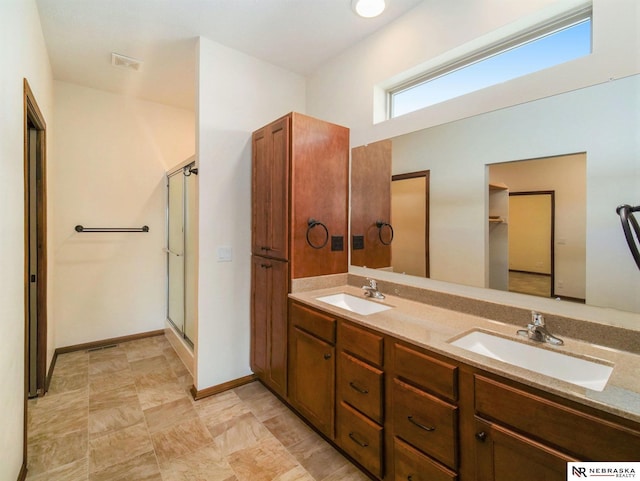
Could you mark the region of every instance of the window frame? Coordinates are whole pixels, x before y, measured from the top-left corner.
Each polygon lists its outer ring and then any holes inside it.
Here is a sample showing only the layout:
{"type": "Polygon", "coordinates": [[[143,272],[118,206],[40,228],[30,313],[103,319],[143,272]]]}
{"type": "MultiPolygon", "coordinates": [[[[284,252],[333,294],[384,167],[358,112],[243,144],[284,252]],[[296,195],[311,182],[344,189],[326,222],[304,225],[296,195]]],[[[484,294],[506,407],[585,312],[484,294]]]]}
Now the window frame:
{"type": "Polygon", "coordinates": [[[552,18],[525,30],[476,50],[467,55],[462,56],[438,66],[402,82],[401,82],[386,90],[386,118],[389,120],[437,104],[432,104],[395,116],[393,112],[394,100],[395,95],[459,70],[508,51],[587,21],[591,21],[592,29],[590,51],[593,52],[593,13],[592,4],[580,8],[552,18]]]}

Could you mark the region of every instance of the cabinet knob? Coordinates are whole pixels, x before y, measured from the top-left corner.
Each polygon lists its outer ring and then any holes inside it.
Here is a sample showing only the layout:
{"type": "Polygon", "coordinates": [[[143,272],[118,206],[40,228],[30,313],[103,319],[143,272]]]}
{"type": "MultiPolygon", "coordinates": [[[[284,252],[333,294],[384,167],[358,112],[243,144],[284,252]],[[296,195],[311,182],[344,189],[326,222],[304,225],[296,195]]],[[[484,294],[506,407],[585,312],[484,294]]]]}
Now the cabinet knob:
{"type": "Polygon", "coordinates": [[[475,436],[479,441],[484,442],[487,438],[487,433],[483,431],[476,433],[475,436]]]}
{"type": "Polygon", "coordinates": [[[332,354],[330,353],[325,353],[324,356],[323,356],[325,360],[329,360],[332,356],[332,354]]]}

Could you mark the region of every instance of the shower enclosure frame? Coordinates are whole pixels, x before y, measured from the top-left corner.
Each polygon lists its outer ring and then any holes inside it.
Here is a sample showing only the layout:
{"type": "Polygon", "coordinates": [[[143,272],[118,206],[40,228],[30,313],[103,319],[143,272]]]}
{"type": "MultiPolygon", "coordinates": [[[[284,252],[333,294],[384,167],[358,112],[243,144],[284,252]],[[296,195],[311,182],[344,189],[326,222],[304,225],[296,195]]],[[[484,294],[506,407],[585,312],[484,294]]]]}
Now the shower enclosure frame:
{"type": "MultiPolygon", "coordinates": [[[[194,293],[188,293],[188,272],[189,266],[188,262],[196,253],[188,249],[189,243],[188,234],[190,226],[189,222],[197,222],[195,212],[190,215],[188,211],[189,205],[188,177],[197,175],[195,157],[191,157],[166,173],[166,245],[165,250],[167,257],[167,295],[166,318],[178,336],[192,349],[194,348],[194,340],[188,336],[188,322],[195,322],[195,315],[190,320],[188,305],[189,295],[194,293]],[[182,252],[175,252],[171,250],[171,190],[170,186],[171,180],[174,176],[180,176],[182,183],[181,199],[182,209],[182,240],[182,252]],[[182,304],[181,308],[182,322],[182,327],[178,326],[177,319],[172,319],[171,301],[172,297],[171,261],[171,256],[182,257],[181,294],[182,304]]],[[[197,184],[195,188],[197,193],[197,184]]]]}

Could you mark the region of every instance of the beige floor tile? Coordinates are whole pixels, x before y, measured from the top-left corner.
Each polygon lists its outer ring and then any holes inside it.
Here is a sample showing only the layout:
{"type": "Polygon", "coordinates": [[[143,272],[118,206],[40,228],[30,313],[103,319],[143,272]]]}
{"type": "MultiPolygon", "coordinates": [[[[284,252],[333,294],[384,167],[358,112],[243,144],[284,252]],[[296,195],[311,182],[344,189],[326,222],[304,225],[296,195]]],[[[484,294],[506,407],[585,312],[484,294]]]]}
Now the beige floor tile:
{"type": "Polygon", "coordinates": [[[298,464],[288,451],[276,440],[272,439],[263,440],[260,444],[237,451],[228,456],[228,461],[235,472],[238,479],[242,481],[272,481],[296,468],[298,464]]]}
{"type": "Polygon", "coordinates": [[[320,481],[370,481],[370,478],[352,464],[351,463],[347,463],[320,481]]]}
{"type": "Polygon", "coordinates": [[[135,384],[138,389],[143,389],[172,382],[177,382],[177,378],[168,366],[167,367],[160,370],[148,372],[140,375],[136,375],[135,384]]]}
{"type": "Polygon", "coordinates": [[[266,391],[265,393],[243,400],[253,414],[261,421],[263,421],[284,413],[289,412],[289,409],[274,395],[270,391],[266,391]]]}
{"type": "Polygon", "coordinates": [[[236,481],[235,473],[226,460],[214,446],[208,446],[185,456],[173,459],[167,462],[162,471],[163,481],[207,481],[211,480],[230,481],[236,481]]]}
{"type": "Polygon", "coordinates": [[[258,397],[270,391],[261,384],[259,381],[254,381],[234,389],[233,391],[240,399],[245,400],[249,400],[258,397]]]}
{"type": "Polygon", "coordinates": [[[166,464],[174,459],[198,450],[214,442],[209,432],[204,425],[198,418],[193,420],[173,426],[165,430],[157,432],[151,435],[154,447],[160,466],[164,468],[166,464]]]}
{"type": "Polygon", "coordinates": [[[162,431],[174,425],[190,421],[198,417],[191,401],[185,397],[180,399],[145,410],[144,414],[149,432],[153,434],[157,432],[162,431]]]}
{"type": "Polygon", "coordinates": [[[162,481],[162,478],[154,452],[148,452],[119,463],[110,466],[102,470],[90,473],[89,477],[89,481],[162,481]]]}
{"type": "Polygon", "coordinates": [[[88,481],[88,469],[86,456],[80,459],[40,474],[34,474],[32,470],[27,473],[26,481],[88,481]]]}
{"type": "Polygon", "coordinates": [[[86,388],[88,384],[88,368],[86,371],[78,374],[63,374],[55,376],[52,378],[48,393],[49,395],[62,393],[86,388]]]}
{"type": "Polygon", "coordinates": [[[98,360],[94,361],[90,359],[89,366],[89,371],[90,381],[92,376],[115,372],[127,369],[129,369],[129,363],[124,352],[118,352],[120,355],[102,360],[98,360]]]}
{"type": "Polygon", "coordinates": [[[90,440],[89,445],[89,467],[90,473],[103,470],[116,464],[124,462],[134,457],[153,451],[153,446],[144,422],[139,424],[90,440]]]}
{"type": "Polygon", "coordinates": [[[321,480],[350,463],[331,446],[327,443],[319,436],[314,434],[314,436],[309,437],[287,448],[291,453],[306,470],[317,480],[321,480]]]}
{"type": "Polygon", "coordinates": [[[186,391],[176,381],[164,384],[160,384],[144,388],[138,388],[138,398],[143,411],[160,405],[182,399],[188,398],[186,391]]]}
{"type": "Polygon", "coordinates": [[[276,477],[273,481],[317,481],[301,466],[299,465],[287,472],[276,477]]]}
{"type": "Polygon", "coordinates": [[[170,371],[169,364],[165,357],[161,354],[157,355],[157,356],[146,358],[131,362],[130,365],[132,371],[136,379],[145,375],[156,372],[163,372],[170,371]]]}
{"type": "Polygon", "coordinates": [[[195,402],[194,406],[199,416],[207,426],[211,426],[219,424],[244,414],[250,413],[248,406],[232,391],[227,391],[195,402]]]}
{"type": "Polygon", "coordinates": [[[71,432],[76,432],[80,430],[87,430],[88,422],[88,392],[86,389],[56,394],[51,394],[39,399],[37,403],[30,403],[28,409],[28,440],[35,441],[45,438],[58,437],[71,432]]]}
{"type": "Polygon", "coordinates": [[[207,426],[218,448],[226,457],[237,451],[258,445],[266,441],[271,441],[276,440],[266,427],[256,419],[252,413],[247,413],[226,421],[220,424],[207,426]]]}
{"type": "Polygon", "coordinates": [[[134,385],[134,378],[130,369],[126,369],[119,371],[93,375],[89,380],[89,393],[92,394],[99,393],[123,387],[129,385],[134,385]]]}
{"type": "Polygon", "coordinates": [[[56,469],[69,464],[86,458],[88,438],[86,428],[82,430],[68,433],[58,436],[43,436],[34,441],[30,439],[27,451],[28,457],[28,469],[31,474],[35,475],[56,469]]]}
{"type": "Polygon", "coordinates": [[[289,447],[307,438],[316,434],[301,420],[293,413],[287,410],[287,411],[262,422],[269,430],[285,447],[289,447]]]}
{"type": "Polygon", "coordinates": [[[57,375],[70,375],[88,372],[89,356],[85,351],[70,352],[72,353],[61,354],[56,357],[56,361],[54,369],[54,373],[57,375]]]}

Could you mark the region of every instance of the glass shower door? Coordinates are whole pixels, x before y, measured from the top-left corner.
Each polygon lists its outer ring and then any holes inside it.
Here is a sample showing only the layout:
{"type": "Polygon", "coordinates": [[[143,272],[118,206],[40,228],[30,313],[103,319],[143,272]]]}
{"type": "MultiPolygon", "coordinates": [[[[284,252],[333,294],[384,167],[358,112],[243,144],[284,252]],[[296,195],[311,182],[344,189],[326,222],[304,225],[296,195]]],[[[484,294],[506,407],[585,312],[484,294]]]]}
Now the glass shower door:
{"type": "Polygon", "coordinates": [[[184,178],[182,171],[178,171],[168,178],[168,243],[167,247],[168,257],[168,318],[182,334],[185,330],[185,242],[184,227],[185,223],[184,178]]]}

